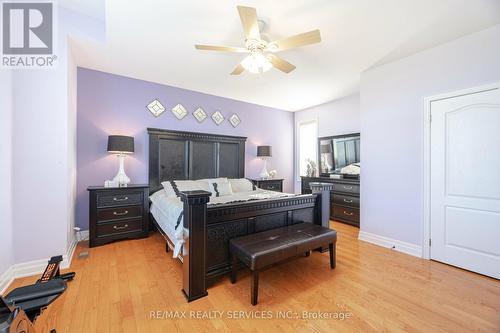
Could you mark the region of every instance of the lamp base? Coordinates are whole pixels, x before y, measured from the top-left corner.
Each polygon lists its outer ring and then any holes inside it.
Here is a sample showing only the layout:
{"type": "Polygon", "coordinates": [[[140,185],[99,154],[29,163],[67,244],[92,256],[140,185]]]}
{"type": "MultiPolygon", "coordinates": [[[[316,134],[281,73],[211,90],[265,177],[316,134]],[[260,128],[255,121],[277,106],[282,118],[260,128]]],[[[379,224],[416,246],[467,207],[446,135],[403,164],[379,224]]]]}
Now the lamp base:
{"type": "Polygon", "coordinates": [[[120,164],[118,174],[113,178],[113,182],[117,183],[119,187],[127,187],[131,180],[130,179],[125,173],[124,168],[124,163],[125,155],[123,154],[119,154],[118,156],[120,164]]]}
{"type": "Polygon", "coordinates": [[[263,159],[264,163],[263,168],[261,171],[259,175],[260,178],[264,180],[269,178],[269,172],[267,170],[267,160],[265,159],[263,159]]]}

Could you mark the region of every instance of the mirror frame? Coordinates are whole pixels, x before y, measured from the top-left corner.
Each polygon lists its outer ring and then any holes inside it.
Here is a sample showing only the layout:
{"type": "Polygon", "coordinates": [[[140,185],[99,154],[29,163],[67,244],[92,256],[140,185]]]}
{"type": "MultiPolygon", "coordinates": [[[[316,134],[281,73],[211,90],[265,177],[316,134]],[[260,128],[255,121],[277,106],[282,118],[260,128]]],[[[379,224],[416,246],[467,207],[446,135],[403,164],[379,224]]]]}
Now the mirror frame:
{"type": "MultiPolygon", "coordinates": [[[[317,153],[318,158],[317,163],[319,176],[325,175],[326,174],[322,172],[321,167],[321,141],[326,140],[331,140],[339,138],[340,138],[354,137],[359,136],[361,140],[361,136],[359,132],[357,133],[353,133],[345,134],[330,136],[319,137],[318,140],[317,148],[318,154],[317,153]]],[[[335,148],[332,145],[332,149],[335,148]]],[[[332,154],[333,154],[333,150],[332,150],[332,154]]]]}

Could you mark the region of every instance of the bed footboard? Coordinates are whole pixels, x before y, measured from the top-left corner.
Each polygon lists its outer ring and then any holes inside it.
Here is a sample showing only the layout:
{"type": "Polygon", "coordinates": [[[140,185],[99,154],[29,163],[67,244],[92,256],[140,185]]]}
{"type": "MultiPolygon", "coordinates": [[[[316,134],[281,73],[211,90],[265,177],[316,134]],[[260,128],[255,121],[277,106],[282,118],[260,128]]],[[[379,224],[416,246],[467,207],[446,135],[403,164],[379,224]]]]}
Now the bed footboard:
{"type": "Polygon", "coordinates": [[[180,193],[184,208],[184,216],[183,223],[184,229],[187,233],[183,247],[183,292],[189,302],[208,295],[206,283],[206,258],[207,248],[206,244],[207,218],[207,205],[211,193],[204,191],[189,191],[180,193]]]}
{"type": "Polygon", "coordinates": [[[317,185],[313,194],[237,203],[232,203],[208,206],[210,192],[198,191],[181,192],[181,198],[184,204],[184,228],[188,234],[184,246],[183,254],[184,258],[183,271],[183,291],[188,301],[192,301],[207,295],[207,282],[211,279],[229,272],[231,268],[229,248],[229,240],[233,238],[302,222],[311,223],[322,225],[328,224],[329,214],[325,214],[323,207],[325,202],[329,204],[329,189],[324,189],[321,185],[317,185]]]}

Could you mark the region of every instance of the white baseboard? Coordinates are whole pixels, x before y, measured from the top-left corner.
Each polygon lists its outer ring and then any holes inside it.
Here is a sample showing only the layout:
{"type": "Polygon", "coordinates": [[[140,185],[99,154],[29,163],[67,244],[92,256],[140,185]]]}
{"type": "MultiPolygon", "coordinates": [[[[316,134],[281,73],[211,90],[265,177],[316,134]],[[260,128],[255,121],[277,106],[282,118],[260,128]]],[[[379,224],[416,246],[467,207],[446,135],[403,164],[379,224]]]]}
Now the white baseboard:
{"type": "Polygon", "coordinates": [[[377,245],[384,247],[393,249],[397,251],[421,258],[422,256],[422,248],[421,246],[382,236],[364,231],[360,231],[357,239],[364,241],[377,245]]]}
{"type": "MultiPolygon", "coordinates": [[[[22,263],[15,264],[9,267],[6,272],[0,276],[0,294],[3,294],[5,291],[14,280],[15,279],[34,275],[43,273],[44,270],[50,258],[46,258],[22,263]]],[[[70,267],[71,262],[77,243],[76,238],[70,245],[68,249],[67,248],[67,253],[63,255],[63,260],[60,265],[60,268],[65,269],[70,267]]]]}
{"type": "Polygon", "coordinates": [[[14,279],[14,271],[13,267],[15,266],[10,266],[0,277],[0,294],[3,294],[4,292],[13,281],[14,279]]]}
{"type": "Polygon", "coordinates": [[[82,231],[78,231],[76,234],[77,240],[80,241],[88,240],[89,238],[89,230],[84,230],[82,231]]]}

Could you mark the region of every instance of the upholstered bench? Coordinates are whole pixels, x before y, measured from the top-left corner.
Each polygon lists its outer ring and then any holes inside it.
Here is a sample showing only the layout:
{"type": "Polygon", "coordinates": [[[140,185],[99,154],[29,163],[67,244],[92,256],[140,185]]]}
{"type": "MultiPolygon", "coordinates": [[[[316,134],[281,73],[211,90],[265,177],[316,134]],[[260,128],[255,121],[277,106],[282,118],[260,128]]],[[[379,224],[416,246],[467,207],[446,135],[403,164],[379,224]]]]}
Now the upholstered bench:
{"type": "Polygon", "coordinates": [[[301,223],[236,238],[230,240],[230,250],[232,257],[232,269],[231,282],[236,283],[237,265],[238,259],[248,266],[252,272],[251,287],[251,304],[256,306],[258,297],[258,289],[259,271],[267,268],[277,263],[302,254],[308,255],[310,251],[328,245],[330,256],[330,265],[331,269],[335,268],[336,255],[335,250],[337,236],[336,231],[311,223],[301,223]]]}

